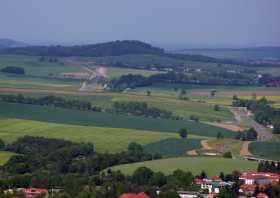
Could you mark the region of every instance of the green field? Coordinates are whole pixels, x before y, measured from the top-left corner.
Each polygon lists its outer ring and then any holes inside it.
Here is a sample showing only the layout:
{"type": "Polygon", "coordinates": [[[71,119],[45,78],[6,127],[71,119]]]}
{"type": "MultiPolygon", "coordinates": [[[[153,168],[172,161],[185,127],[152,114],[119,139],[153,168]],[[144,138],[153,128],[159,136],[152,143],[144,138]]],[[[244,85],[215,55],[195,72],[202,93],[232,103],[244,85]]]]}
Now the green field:
{"type": "Polygon", "coordinates": [[[10,157],[14,155],[14,153],[4,151],[0,151],[0,166],[4,165],[10,158],[10,157]]]}
{"type": "Polygon", "coordinates": [[[134,171],[136,169],[144,166],[150,168],[155,171],[161,171],[166,174],[171,174],[174,170],[179,169],[186,171],[191,171],[195,175],[200,174],[203,169],[209,176],[219,175],[222,170],[225,173],[230,173],[235,170],[241,171],[256,170],[257,168],[257,162],[248,161],[242,160],[236,160],[223,158],[205,157],[180,157],[178,158],[172,158],[156,160],[136,163],[116,166],[111,168],[114,170],[119,170],[126,174],[132,174],[134,171]]]}
{"type": "Polygon", "coordinates": [[[150,143],[144,146],[144,151],[147,153],[153,154],[158,153],[165,157],[178,156],[186,155],[186,152],[190,150],[197,149],[201,148],[200,139],[182,139],[175,138],[171,139],[161,140],[159,141],[150,143]]]}
{"type": "Polygon", "coordinates": [[[173,120],[157,119],[140,117],[121,115],[97,112],[72,110],[51,107],[21,104],[0,102],[0,116],[10,118],[16,118],[59,123],[79,125],[92,126],[115,128],[124,128],[133,129],[154,131],[169,132],[177,132],[181,128],[187,128],[190,134],[213,137],[216,137],[217,133],[220,132],[226,137],[235,137],[235,133],[231,131],[221,128],[198,122],[178,120],[173,120]]]}
{"type": "Polygon", "coordinates": [[[125,150],[130,142],[136,142],[141,144],[145,144],[161,140],[168,138],[174,138],[179,136],[174,133],[163,133],[148,131],[134,130],[130,129],[114,128],[108,128],[88,126],[83,126],[63,124],[58,124],[52,123],[18,119],[6,119],[0,118],[0,138],[9,143],[24,135],[37,136],[41,136],[45,137],[54,138],[65,139],[78,142],[90,142],[94,143],[95,149],[100,152],[118,152],[122,150],[125,150]]]}
{"type": "Polygon", "coordinates": [[[249,144],[249,151],[253,154],[258,156],[262,158],[276,160],[280,160],[280,142],[276,141],[272,141],[270,142],[253,142],[249,144]]]}
{"type": "Polygon", "coordinates": [[[0,88],[18,88],[37,89],[58,90],[66,91],[69,90],[76,90],[80,87],[80,82],[72,80],[60,79],[55,79],[39,77],[18,76],[12,75],[5,75],[0,73],[0,88]]]}
{"type": "Polygon", "coordinates": [[[10,55],[9,55],[0,55],[0,69],[7,66],[16,66],[21,67],[25,69],[26,75],[30,76],[45,77],[52,76],[56,76],[60,74],[62,72],[74,72],[81,71],[81,67],[80,66],[68,64],[62,65],[58,63],[50,62],[46,61],[42,62],[39,61],[39,57],[33,56],[10,55]]]}

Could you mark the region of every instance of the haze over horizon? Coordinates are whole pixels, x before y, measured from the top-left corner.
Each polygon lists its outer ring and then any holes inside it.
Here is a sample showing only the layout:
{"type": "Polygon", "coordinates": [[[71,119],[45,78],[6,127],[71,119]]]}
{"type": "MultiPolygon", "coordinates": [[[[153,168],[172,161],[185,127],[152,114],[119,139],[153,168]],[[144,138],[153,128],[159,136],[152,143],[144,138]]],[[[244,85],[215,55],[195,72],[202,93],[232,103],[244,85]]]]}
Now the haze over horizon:
{"type": "Polygon", "coordinates": [[[280,15],[280,0],[274,0],[264,1],[262,0],[230,0],[226,1],[220,0],[213,0],[209,1],[199,0],[187,0],[166,1],[156,0],[152,1],[144,0],[140,1],[122,0],[118,1],[110,0],[99,1],[93,0],[74,1],[76,0],[45,1],[31,0],[26,1],[8,0],[1,1],[0,12],[0,21],[1,25],[0,38],[8,38],[25,42],[31,44],[62,44],[66,45],[95,43],[116,40],[141,40],[165,48],[220,47],[241,47],[264,46],[280,46],[280,27],[279,23],[280,15]]]}

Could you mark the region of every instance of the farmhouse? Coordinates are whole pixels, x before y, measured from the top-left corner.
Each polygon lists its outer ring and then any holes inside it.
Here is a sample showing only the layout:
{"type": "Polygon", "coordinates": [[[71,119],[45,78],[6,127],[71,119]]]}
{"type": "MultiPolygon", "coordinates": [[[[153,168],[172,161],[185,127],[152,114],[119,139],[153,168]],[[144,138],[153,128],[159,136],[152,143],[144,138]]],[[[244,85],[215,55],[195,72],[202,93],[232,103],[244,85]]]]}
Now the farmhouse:
{"type": "Polygon", "coordinates": [[[146,193],[142,192],[138,193],[125,193],[120,195],[120,198],[150,198],[146,193]]]}
{"type": "Polygon", "coordinates": [[[255,184],[264,185],[271,184],[273,185],[278,183],[280,178],[280,175],[275,173],[259,172],[245,172],[239,177],[239,181],[240,180],[244,181],[244,184],[251,185],[255,184]]]}
{"type": "Polygon", "coordinates": [[[26,198],[35,198],[44,196],[47,197],[48,195],[48,191],[47,189],[33,188],[23,188],[19,190],[25,195],[23,196],[26,198]]]}
{"type": "Polygon", "coordinates": [[[239,180],[243,181],[244,184],[240,186],[239,193],[242,194],[246,195],[253,194],[256,187],[258,185],[261,187],[269,184],[274,185],[278,184],[279,183],[280,175],[275,173],[261,172],[244,172],[239,178],[239,180]]]}

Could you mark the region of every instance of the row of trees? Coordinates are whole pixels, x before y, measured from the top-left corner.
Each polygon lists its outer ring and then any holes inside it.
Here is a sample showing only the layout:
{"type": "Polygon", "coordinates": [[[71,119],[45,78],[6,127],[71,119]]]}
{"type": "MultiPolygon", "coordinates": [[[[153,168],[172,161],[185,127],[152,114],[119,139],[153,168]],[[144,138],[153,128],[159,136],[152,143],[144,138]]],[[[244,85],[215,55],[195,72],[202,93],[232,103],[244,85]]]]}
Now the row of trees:
{"type": "Polygon", "coordinates": [[[261,161],[258,165],[258,171],[261,172],[268,172],[279,173],[280,175],[280,168],[279,164],[276,163],[272,161],[273,162],[264,161],[266,162],[261,161]]]}
{"type": "Polygon", "coordinates": [[[219,73],[215,72],[209,72],[203,71],[197,73],[197,72],[185,74],[182,72],[172,72],[156,74],[147,77],[140,75],[134,75],[132,74],[124,75],[118,78],[112,79],[109,84],[113,90],[124,90],[127,88],[132,88],[148,86],[157,83],[172,83],[195,84],[219,85],[246,85],[259,84],[255,80],[255,76],[245,74],[241,74],[222,72],[219,73]]]}
{"type": "Polygon", "coordinates": [[[6,67],[5,67],[1,69],[0,68],[0,72],[11,74],[24,75],[25,73],[25,72],[24,68],[13,66],[8,66],[6,67]]]}
{"type": "Polygon", "coordinates": [[[255,129],[253,128],[251,128],[242,132],[241,131],[237,133],[236,138],[236,139],[244,141],[253,141],[257,139],[258,135],[255,129]]]}
{"type": "Polygon", "coordinates": [[[92,106],[90,102],[78,100],[68,100],[61,97],[50,95],[42,97],[37,98],[25,96],[21,94],[17,94],[19,95],[0,95],[0,100],[7,102],[36,105],[49,106],[71,109],[86,110],[96,111],[100,111],[102,110],[100,107],[92,106]]]}
{"type": "Polygon", "coordinates": [[[116,113],[127,113],[138,116],[143,116],[157,118],[162,118],[169,119],[173,117],[173,116],[172,112],[165,110],[160,109],[155,107],[149,107],[147,103],[145,102],[134,102],[116,101],[118,102],[114,102],[113,107],[116,113]]]}
{"type": "Polygon", "coordinates": [[[240,99],[236,97],[235,96],[232,105],[238,107],[245,107],[250,110],[254,113],[254,117],[257,122],[264,125],[268,125],[272,124],[274,128],[273,127],[273,132],[279,135],[280,131],[280,109],[275,108],[271,106],[269,102],[265,97],[258,100],[254,99],[250,100],[246,99],[240,99]]]}

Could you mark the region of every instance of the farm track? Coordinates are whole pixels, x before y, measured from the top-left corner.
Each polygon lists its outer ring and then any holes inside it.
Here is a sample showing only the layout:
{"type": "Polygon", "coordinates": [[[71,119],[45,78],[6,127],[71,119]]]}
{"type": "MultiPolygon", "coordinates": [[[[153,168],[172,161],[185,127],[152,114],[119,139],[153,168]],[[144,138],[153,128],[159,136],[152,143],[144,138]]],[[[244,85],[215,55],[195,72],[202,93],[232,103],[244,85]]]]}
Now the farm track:
{"type": "Polygon", "coordinates": [[[249,116],[247,111],[243,108],[230,108],[230,111],[234,114],[235,118],[238,122],[240,122],[244,119],[246,119],[249,125],[253,127],[256,131],[258,135],[258,139],[261,140],[268,140],[273,138],[273,134],[269,131],[263,126],[255,121],[254,119],[249,116]]]}
{"type": "Polygon", "coordinates": [[[249,144],[252,142],[248,141],[244,141],[242,145],[242,147],[240,152],[240,156],[244,157],[249,155],[253,155],[249,152],[249,144]]]}

